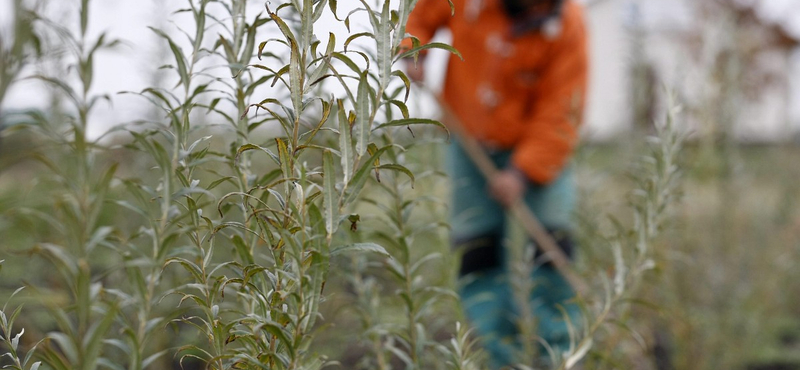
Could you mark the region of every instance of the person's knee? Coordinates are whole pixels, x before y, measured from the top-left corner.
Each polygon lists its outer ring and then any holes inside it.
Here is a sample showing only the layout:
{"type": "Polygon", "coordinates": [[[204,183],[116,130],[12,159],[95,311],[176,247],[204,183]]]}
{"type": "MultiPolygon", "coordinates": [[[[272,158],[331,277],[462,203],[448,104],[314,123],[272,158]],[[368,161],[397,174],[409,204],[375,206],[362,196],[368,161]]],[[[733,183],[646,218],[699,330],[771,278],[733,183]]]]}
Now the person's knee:
{"type": "Polygon", "coordinates": [[[471,273],[491,270],[502,266],[502,258],[500,236],[489,234],[455,241],[454,246],[461,251],[462,255],[459,276],[464,276],[471,273]]]}

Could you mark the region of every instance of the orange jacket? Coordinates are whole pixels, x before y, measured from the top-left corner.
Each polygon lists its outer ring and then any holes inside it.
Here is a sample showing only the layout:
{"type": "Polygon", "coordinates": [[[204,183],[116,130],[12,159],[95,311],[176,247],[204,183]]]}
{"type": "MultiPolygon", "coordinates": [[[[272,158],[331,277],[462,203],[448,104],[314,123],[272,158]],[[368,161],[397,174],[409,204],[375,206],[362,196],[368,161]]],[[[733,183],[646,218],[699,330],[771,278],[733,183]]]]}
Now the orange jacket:
{"type": "Polygon", "coordinates": [[[463,124],[464,128],[486,146],[492,148],[513,149],[512,164],[536,183],[545,184],[556,178],[572,153],[578,138],[578,129],[583,110],[588,68],[587,39],[582,7],[574,1],[566,0],[563,6],[560,31],[550,36],[536,30],[515,38],[510,35],[511,22],[502,10],[500,0],[453,0],[456,15],[452,16],[448,0],[420,0],[413,11],[406,30],[426,44],[439,28],[446,27],[452,31],[453,45],[465,59],[451,58],[445,82],[443,97],[463,124]]]}

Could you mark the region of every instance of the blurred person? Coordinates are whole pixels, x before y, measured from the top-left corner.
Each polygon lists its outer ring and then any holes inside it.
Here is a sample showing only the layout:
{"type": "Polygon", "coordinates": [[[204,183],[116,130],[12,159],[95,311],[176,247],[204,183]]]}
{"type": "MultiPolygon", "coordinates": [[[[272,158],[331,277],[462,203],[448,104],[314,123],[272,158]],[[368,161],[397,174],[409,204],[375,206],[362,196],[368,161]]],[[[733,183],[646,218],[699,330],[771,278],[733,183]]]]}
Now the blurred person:
{"type": "MultiPolygon", "coordinates": [[[[449,28],[452,33],[452,44],[464,58],[450,58],[443,89],[443,100],[467,133],[478,141],[501,171],[493,178],[485,180],[455,138],[447,149],[447,168],[452,180],[451,222],[453,245],[462,250],[459,291],[466,316],[481,338],[493,369],[520,362],[547,361],[547,352],[542,349],[538,360],[514,357],[520,347],[515,318],[518,314],[514,306],[504,243],[507,238],[507,219],[504,209],[515,202],[525,202],[568,256],[572,254],[571,217],[576,203],[576,189],[570,159],[576,146],[586,91],[588,62],[587,39],[582,7],[573,0],[453,0],[454,16],[447,0],[420,0],[409,18],[407,32],[427,44],[438,29],[449,28]]],[[[530,298],[539,336],[557,351],[566,351],[570,344],[566,315],[574,323],[580,322],[580,311],[572,300],[575,294],[566,280],[543,258],[537,258],[533,276],[534,288],[530,298]]],[[[424,63],[409,60],[406,67],[409,77],[417,81],[424,80],[424,63]]]]}

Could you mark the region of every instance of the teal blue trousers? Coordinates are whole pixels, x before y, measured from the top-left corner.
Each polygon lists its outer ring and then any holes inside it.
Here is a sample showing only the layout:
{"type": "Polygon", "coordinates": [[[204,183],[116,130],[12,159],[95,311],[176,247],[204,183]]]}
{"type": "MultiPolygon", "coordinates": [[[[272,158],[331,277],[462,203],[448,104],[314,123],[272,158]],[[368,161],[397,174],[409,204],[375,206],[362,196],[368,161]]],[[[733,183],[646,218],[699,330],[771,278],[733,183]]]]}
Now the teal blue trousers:
{"type": "MultiPolygon", "coordinates": [[[[509,280],[509,266],[504,248],[501,244],[496,250],[500,253],[498,265],[476,271],[462,277],[459,292],[467,319],[480,337],[483,347],[489,356],[490,366],[494,369],[517,363],[530,363],[535,360],[532,354],[521,354],[520,340],[531,340],[536,338],[519,338],[519,331],[515,322],[520,313],[515,305],[509,280]]],[[[451,221],[453,241],[469,241],[489,235],[499,235],[498,243],[502,243],[506,238],[508,218],[503,208],[489,196],[486,180],[464,152],[462,147],[455,140],[448,146],[447,167],[452,183],[451,221]]],[[[567,281],[548,263],[535,268],[532,273],[534,287],[530,296],[530,306],[537,321],[537,335],[554,349],[564,351],[569,347],[569,335],[565,314],[573,324],[579,322],[580,310],[573,301],[574,293],[567,281]]],[[[567,232],[571,230],[571,218],[576,204],[576,187],[572,169],[568,166],[553,183],[543,186],[530,183],[523,200],[547,229],[567,232]]],[[[498,168],[508,167],[511,155],[510,151],[491,152],[490,157],[498,168]]]]}

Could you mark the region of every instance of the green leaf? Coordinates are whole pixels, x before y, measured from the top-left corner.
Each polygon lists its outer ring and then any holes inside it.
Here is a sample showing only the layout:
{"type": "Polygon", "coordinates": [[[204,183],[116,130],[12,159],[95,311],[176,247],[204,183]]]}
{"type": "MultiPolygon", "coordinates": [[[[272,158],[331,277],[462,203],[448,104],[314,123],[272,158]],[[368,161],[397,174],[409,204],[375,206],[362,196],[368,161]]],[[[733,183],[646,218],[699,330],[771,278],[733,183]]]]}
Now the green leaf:
{"type": "Polygon", "coordinates": [[[349,36],[346,40],[344,44],[343,49],[346,53],[350,43],[356,39],[360,38],[361,37],[372,37],[373,35],[372,33],[368,32],[361,32],[349,36]]]}
{"type": "Polygon", "coordinates": [[[221,184],[225,182],[229,182],[234,185],[236,185],[235,178],[236,177],[230,176],[226,176],[218,179],[209,184],[207,188],[206,189],[210,191],[211,190],[215,188],[221,184]]]}
{"type": "Polygon", "coordinates": [[[32,77],[41,80],[51,84],[57,87],[63,91],[69,99],[73,105],[78,106],[82,106],[82,102],[78,95],[75,91],[70,85],[65,82],[55,78],[53,78],[37,75],[32,77]]]}
{"type": "Polygon", "coordinates": [[[281,344],[285,345],[288,350],[291,357],[296,357],[294,342],[290,341],[290,336],[284,330],[282,326],[277,323],[271,322],[268,322],[259,324],[259,328],[275,336],[281,344]]]}
{"type": "Polygon", "coordinates": [[[186,151],[188,153],[192,153],[197,145],[202,142],[212,138],[213,137],[212,135],[208,135],[200,138],[196,140],[190,145],[186,151]]]}
{"type": "Polygon", "coordinates": [[[114,228],[107,226],[103,226],[96,229],[91,238],[87,243],[85,247],[87,253],[91,253],[97,245],[103,242],[114,230],[114,228]]]}
{"type": "Polygon", "coordinates": [[[257,15],[252,24],[247,27],[247,33],[246,42],[244,46],[241,51],[238,61],[240,65],[248,65],[252,57],[253,51],[255,47],[255,38],[260,27],[270,21],[269,19],[261,18],[261,14],[257,15]]]}
{"type": "Polygon", "coordinates": [[[51,260],[54,265],[66,275],[64,277],[70,281],[76,277],[79,271],[78,265],[74,258],[66,252],[62,246],[48,243],[43,243],[36,245],[33,249],[33,253],[41,253],[51,260]]]}
{"type": "MultiPolygon", "coordinates": [[[[61,332],[49,332],[48,337],[57,343],[59,348],[63,353],[66,357],[69,362],[74,364],[78,362],[79,356],[78,348],[73,340],[65,334],[61,332]]],[[[53,351],[49,347],[48,345],[48,351],[53,351]]]]}
{"type": "Polygon", "coordinates": [[[381,148],[369,158],[366,162],[356,173],[347,185],[350,190],[342,204],[345,205],[350,204],[354,202],[367,180],[369,171],[373,168],[374,161],[385,152],[392,147],[391,145],[381,148]]]}
{"type": "Polygon", "coordinates": [[[215,51],[220,44],[223,48],[225,55],[226,59],[229,60],[234,57],[235,57],[235,53],[230,42],[226,39],[225,39],[223,35],[219,35],[219,37],[216,43],[215,44],[214,49],[215,51]]]}
{"type": "Polygon", "coordinates": [[[81,36],[85,36],[87,31],[89,14],[89,0],[81,0],[80,17],[81,36]]]}
{"type": "MultiPolygon", "coordinates": [[[[402,119],[394,120],[386,123],[377,125],[373,130],[376,130],[387,127],[402,126],[418,124],[432,125],[440,127],[447,130],[446,126],[437,120],[421,118],[404,118],[402,119]]],[[[449,136],[449,130],[448,133],[449,136]]]]}
{"type": "Polygon", "coordinates": [[[335,52],[331,54],[332,58],[336,59],[342,62],[355,73],[361,74],[361,70],[357,64],[349,57],[342,53],[338,52],[335,52]]]}
{"type": "Polygon", "coordinates": [[[322,109],[321,116],[317,125],[310,131],[300,136],[306,137],[304,144],[298,147],[298,151],[301,147],[316,147],[311,142],[318,132],[322,129],[323,125],[327,122],[332,111],[333,103],[321,99],[322,109]]]}
{"type": "Polygon", "coordinates": [[[337,216],[338,204],[338,194],[335,189],[336,179],[336,175],[333,162],[333,154],[329,151],[325,151],[323,154],[323,184],[324,214],[327,237],[330,242],[332,236],[335,232],[337,223],[335,221],[337,216]]]}
{"type": "Polygon", "coordinates": [[[384,1],[380,22],[377,25],[375,35],[377,46],[377,58],[380,81],[379,89],[382,90],[388,86],[389,78],[391,74],[392,57],[391,32],[390,8],[389,7],[390,1],[384,1]]]}
{"type": "MultiPolygon", "coordinates": [[[[293,169],[292,157],[289,152],[286,140],[280,138],[276,138],[277,145],[278,145],[280,164],[283,176],[286,179],[291,178],[293,173],[292,169],[293,169]]],[[[285,190],[284,194],[289,194],[289,182],[284,182],[285,190]]]]}
{"type": "Polygon", "coordinates": [[[377,253],[387,257],[391,257],[391,255],[386,251],[384,247],[374,243],[354,243],[351,244],[335,247],[331,250],[331,256],[341,255],[347,253],[353,253],[366,252],[377,253]]]}
{"type": "Polygon", "coordinates": [[[396,70],[392,72],[392,75],[399,77],[403,82],[405,89],[405,93],[404,100],[402,101],[406,102],[407,101],[410,94],[411,84],[411,82],[407,75],[402,71],[400,70],[396,70]]]}
{"type": "Polygon", "coordinates": [[[290,61],[289,65],[290,83],[290,88],[291,98],[295,112],[299,113],[302,109],[303,79],[305,69],[302,64],[301,55],[297,41],[293,33],[286,23],[275,13],[268,10],[269,15],[278,25],[281,32],[282,32],[290,46],[290,61]]]}
{"type": "Polygon", "coordinates": [[[317,3],[312,19],[312,23],[316,23],[321,17],[323,13],[325,8],[328,4],[328,0],[318,0],[317,3]]]}
{"type": "Polygon", "coordinates": [[[260,150],[267,154],[274,160],[276,164],[280,164],[280,158],[268,149],[254,144],[245,144],[238,148],[235,157],[235,161],[238,166],[238,161],[241,154],[247,151],[252,150],[260,150]]]}
{"type": "Polygon", "coordinates": [[[366,70],[360,77],[357,94],[357,99],[355,103],[356,113],[356,122],[354,128],[356,132],[356,152],[359,157],[363,156],[369,143],[369,137],[372,119],[371,118],[371,113],[370,86],[368,80],[368,74],[366,70]]]}
{"type": "MultiPolygon", "coordinates": [[[[319,306],[322,300],[322,294],[328,273],[329,263],[329,259],[321,253],[313,253],[311,257],[312,261],[311,272],[311,278],[312,294],[310,298],[311,301],[308,316],[308,320],[303,320],[304,324],[303,330],[304,332],[309,328],[313,328],[316,320],[319,315],[319,306]]],[[[323,249],[319,246],[313,248],[318,250],[323,249]]]]}
{"type": "MultiPolygon", "coordinates": [[[[17,351],[18,347],[19,341],[21,337],[24,333],[24,327],[17,335],[12,338],[11,343],[11,348],[15,351],[17,351]]],[[[6,333],[9,334],[11,333],[6,333]]]]}
{"type": "Polygon", "coordinates": [[[176,257],[172,257],[165,262],[162,268],[165,268],[169,265],[173,263],[177,263],[181,265],[187,271],[192,275],[196,282],[200,282],[205,281],[205,278],[203,272],[200,267],[196,264],[184,258],[176,257]]]}
{"type": "Polygon", "coordinates": [[[415,178],[413,174],[410,170],[403,166],[399,164],[387,164],[376,167],[377,170],[380,170],[385,169],[400,172],[405,174],[410,178],[411,182],[411,186],[413,189],[415,181],[415,178]]]}
{"type": "Polygon", "coordinates": [[[264,41],[260,43],[259,44],[257,51],[257,57],[260,61],[262,59],[263,51],[264,47],[265,48],[269,41],[264,41]]]}
{"type": "Polygon", "coordinates": [[[337,11],[337,0],[329,0],[329,7],[336,20],[341,22],[342,20],[338,18],[337,11]]]}
{"type": "Polygon", "coordinates": [[[152,364],[159,358],[171,351],[166,349],[149,356],[143,360],[141,365],[143,370],[152,364]]]}
{"type": "Polygon", "coordinates": [[[285,36],[286,40],[292,42],[296,44],[297,42],[295,38],[293,33],[289,27],[277,14],[277,12],[272,12],[268,7],[267,10],[268,14],[273,21],[275,21],[283,35],[285,36]]]}
{"type": "Polygon", "coordinates": [[[401,0],[399,3],[399,9],[398,14],[399,18],[397,21],[398,27],[394,34],[392,45],[392,50],[396,50],[399,46],[402,41],[405,37],[405,32],[408,19],[416,4],[418,0],[401,0]]]}
{"type": "Polygon", "coordinates": [[[392,99],[387,102],[391,105],[393,105],[398,108],[403,116],[404,120],[405,119],[411,118],[410,117],[409,111],[407,106],[404,102],[394,99],[392,99]]]}
{"type": "Polygon", "coordinates": [[[179,85],[182,84],[188,89],[190,81],[188,73],[187,65],[187,61],[183,53],[179,47],[174,43],[170,36],[160,30],[153,27],[147,27],[149,28],[158,35],[167,40],[176,62],[181,82],[179,85]]]}
{"type": "Polygon", "coordinates": [[[339,140],[339,151],[341,154],[341,163],[344,178],[343,181],[345,184],[349,182],[354,170],[354,157],[353,144],[351,134],[351,127],[343,105],[343,101],[339,98],[338,102],[339,140]]]}
{"type": "Polygon", "coordinates": [[[290,91],[294,110],[298,115],[302,110],[303,84],[305,67],[302,63],[300,52],[297,44],[291,42],[291,52],[289,68],[290,78],[290,91]]]}
{"type": "Polygon", "coordinates": [[[312,4],[312,0],[303,0],[303,6],[301,12],[301,36],[300,45],[303,49],[304,53],[311,44],[311,40],[313,28],[313,21],[312,21],[314,10],[312,4]]]}
{"type": "Polygon", "coordinates": [[[447,44],[439,42],[435,42],[415,47],[396,56],[394,59],[396,61],[416,54],[423,50],[430,49],[442,49],[450,52],[458,57],[463,60],[463,57],[458,50],[447,44]]]}
{"type": "MultiPolygon", "coordinates": [[[[375,171],[376,179],[379,183],[380,181],[380,174],[377,167],[380,166],[380,158],[378,155],[374,160],[372,164],[375,168],[375,171]]],[[[370,143],[367,148],[368,153],[372,156],[376,153],[377,153],[378,149],[377,145],[374,143],[370,143]]]]}
{"type": "Polygon", "coordinates": [[[565,369],[569,370],[579,362],[589,351],[593,345],[593,340],[590,338],[586,338],[584,342],[572,353],[566,358],[565,363],[565,369]]]}
{"type": "Polygon", "coordinates": [[[417,274],[417,273],[421,266],[428,262],[438,259],[442,257],[441,253],[430,253],[421,258],[412,265],[409,270],[409,274],[413,275],[417,274]]]}
{"type": "Polygon", "coordinates": [[[133,205],[126,201],[111,201],[114,203],[118,205],[134,212],[140,215],[146,219],[150,217],[150,216],[147,212],[147,210],[133,205]]]}
{"type": "Polygon", "coordinates": [[[117,316],[116,311],[116,307],[111,307],[108,311],[104,313],[101,320],[94,323],[86,332],[83,342],[83,349],[84,351],[82,360],[84,365],[88,368],[93,368],[101,353],[103,340],[117,316]]]}
{"type": "MultiPolygon", "coordinates": [[[[308,87],[314,84],[320,80],[325,74],[329,70],[329,65],[328,61],[330,60],[330,56],[326,56],[320,59],[319,63],[309,76],[305,81],[304,89],[308,89],[308,87]]],[[[330,36],[333,36],[332,32],[330,36]]]]}
{"type": "Polygon", "coordinates": [[[244,261],[246,264],[251,265],[255,263],[249,247],[245,243],[244,239],[239,235],[232,235],[231,239],[236,251],[243,262],[244,261]]]}

